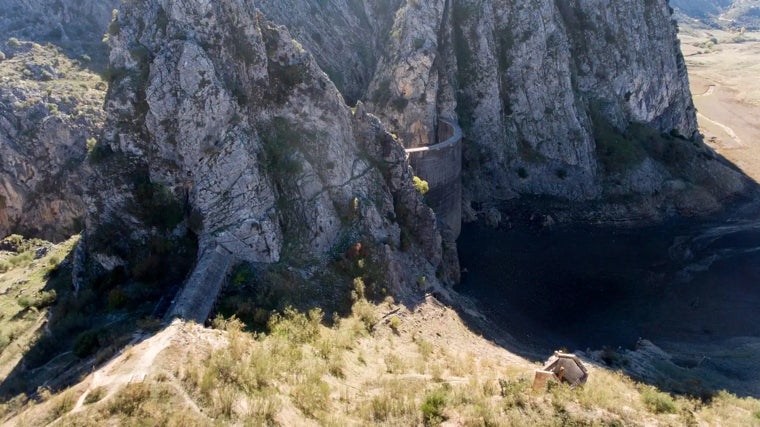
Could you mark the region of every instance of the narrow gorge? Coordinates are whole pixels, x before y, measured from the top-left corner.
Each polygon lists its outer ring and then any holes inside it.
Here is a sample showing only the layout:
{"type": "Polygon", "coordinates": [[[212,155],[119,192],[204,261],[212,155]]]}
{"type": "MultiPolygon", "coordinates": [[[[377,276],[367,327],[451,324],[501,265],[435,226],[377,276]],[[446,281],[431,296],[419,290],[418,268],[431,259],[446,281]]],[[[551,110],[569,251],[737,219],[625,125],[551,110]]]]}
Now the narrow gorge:
{"type": "MultiPolygon", "coordinates": [[[[136,323],[152,319],[167,331],[174,318],[204,325],[234,316],[258,334],[297,312],[333,316],[320,324],[336,328],[353,315],[368,323],[367,334],[387,323],[397,338],[405,336],[390,323],[400,313],[424,313],[436,304],[453,308],[472,333],[481,334],[512,353],[535,360],[563,346],[591,363],[616,369],[663,390],[693,397],[724,388],[741,396],[760,397],[760,376],[749,372],[760,344],[755,307],[758,302],[757,183],[703,140],[675,18],[691,11],[686,5],[665,0],[264,0],[0,1],[0,237],[17,234],[72,246],[41,290],[59,298],[26,355],[21,355],[0,391],[6,397],[48,384],[38,377],[41,367],[78,366],[59,385],[73,385],[100,349],[111,348],[114,361],[136,323]],[[397,307],[378,318],[357,313],[369,303],[397,307]],[[83,313],[76,320],[56,322],[60,307],[83,313]]],[[[24,240],[13,235],[0,245],[7,272],[24,240]]],[[[15,277],[5,294],[24,284],[15,277]]],[[[59,247],[49,243],[37,260],[59,247]]]]}

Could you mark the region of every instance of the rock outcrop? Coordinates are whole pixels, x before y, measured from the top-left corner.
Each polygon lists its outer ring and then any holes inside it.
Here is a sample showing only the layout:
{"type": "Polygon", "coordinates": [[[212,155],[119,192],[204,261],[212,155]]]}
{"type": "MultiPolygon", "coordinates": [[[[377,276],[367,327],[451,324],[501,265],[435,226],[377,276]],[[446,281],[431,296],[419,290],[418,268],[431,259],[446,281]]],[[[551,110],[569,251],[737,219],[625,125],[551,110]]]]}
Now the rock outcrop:
{"type": "MultiPolygon", "coordinates": [[[[464,132],[464,210],[470,217],[522,196],[548,196],[577,207],[599,206],[597,218],[644,218],[717,209],[725,198],[745,190],[745,179],[700,142],[671,9],[665,0],[639,0],[613,4],[600,1],[418,0],[199,1],[126,2],[106,32],[111,47],[106,131],[96,151],[97,182],[89,188],[86,243],[92,260],[107,271],[122,267],[132,274],[143,272],[167,254],[191,254],[221,246],[243,261],[261,263],[323,261],[361,240],[386,264],[414,258],[398,255],[408,248],[422,255],[424,267],[446,278],[440,259],[451,256],[452,239],[443,243],[431,213],[414,190],[403,149],[433,144],[441,117],[458,120],[464,132]]],[[[86,10],[103,26],[109,4],[65,3],[49,20],[72,26],[73,10],[86,10]]],[[[28,4],[8,1],[17,16],[28,4]]],[[[50,70],[38,67],[28,72],[46,78],[50,70]]]]}
{"type": "Polygon", "coordinates": [[[44,0],[32,2],[17,0],[0,0],[0,159],[0,236],[16,233],[53,240],[66,238],[82,229],[84,222],[84,192],[92,177],[87,160],[98,140],[105,118],[103,106],[107,84],[92,70],[101,70],[106,62],[107,48],[101,40],[106,32],[117,0],[96,1],[92,0],[44,0]]]}
{"type": "Polygon", "coordinates": [[[432,213],[412,185],[412,173],[405,162],[403,147],[361,105],[353,113],[329,77],[320,69],[312,55],[282,26],[277,26],[258,13],[250,1],[193,2],[164,0],[124,4],[118,18],[119,31],[110,34],[112,79],[106,106],[108,122],[104,139],[109,152],[97,166],[103,181],[93,187],[86,237],[90,259],[108,271],[123,266],[130,271],[152,253],[156,240],[171,248],[185,237],[196,237],[201,253],[219,246],[245,262],[322,265],[359,241],[368,251],[368,259],[393,272],[384,285],[394,290],[428,270],[432,278],[442,262],[441,239],[432,213]],[[393,268],[393,264],[413,261],[421,263],[420,269],[393,268]],[[401,248],[421,256],[401,256],[401,248]]]}
{"type": "Polygon", "coordinates": [[[260,6],[265,15],[304,35],[304,46],[341,81],[370,81],[362,94],[360,85],[350,86],[351,99],[360,98],[408,148],[434,143],[438,116],[458,118],[465,132],[465,198],[480,207],[521,196],[551,196],[569,201],[605,203],[626,195],[631,200],[614,208],[640,210],[641,219],[675,211],[690,212],[692,207],[680,203],[695,198],[708,202],[706,211],[717,208],[723,198],[744,191],[746,184],[740,174],[723,163],[700,142],[685,67],[676,36],[677,30],[668,2],[640,0],[615,4],[593,0],[516,2],[491,0],[409,1],[398,4],[391,24],[381,19],[369,2],[351,2],[350,8],[340,0],[309,2],[310,15],[283,13],[283,9],[263,0],[260,6]],[[342,52],[323,40],[340,40],[341,46],[368,46],[368,41],[384,40],[385,49],[372,52],[367,63],[376,65],[369,78],[365,68],[335,62],[342,52]],[[359,15],[373,23],[360,32],[347,29],[345,22],[355,22],[359,15]],[[704,170],[721,179],[704,180],[704,170]],[[634,133],[646,129],[647,136],[634,133]]]}
{"type": "Polygon", "coordinates": [[[92,176],[87,162],[88,150],[92,150],[98,139],[105,117],[102,107],[106,86],[102,81],[75,61],[68,59],[58,48],[29,42],[15,42],[2,44],[7,59],[0,61],[0,170],[0,236],[16,233],[53,240],[65,239],[83,228],[84,205],[83,194],[92,176]]]}
{"type": "Polygon", "coordinates": [[[107,53],[101,40],[112,17],[112,11],[118,7],[119,0],[0,0],[0,39],[13,38],[41,43],[53,43],[63,49],[72,57],[87,55],[97,61],[107,53]]]}

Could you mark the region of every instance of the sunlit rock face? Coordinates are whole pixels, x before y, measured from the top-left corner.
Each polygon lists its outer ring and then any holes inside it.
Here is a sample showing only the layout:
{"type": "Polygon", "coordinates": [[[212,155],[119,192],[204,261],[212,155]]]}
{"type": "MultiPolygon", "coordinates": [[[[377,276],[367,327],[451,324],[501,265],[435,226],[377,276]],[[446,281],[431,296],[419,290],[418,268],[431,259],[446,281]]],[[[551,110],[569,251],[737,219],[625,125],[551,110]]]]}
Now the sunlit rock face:
{"type": "Polygon", "coordinates": [[[435,143],[436,117],[457,118],[465,131],[465,199],[480,205],[525,195],[552,196],[572,201],[608,201],[627,194],[643,198],[635,203],[649,211],[693,211],[697,206],[687,201],[694,198],[708,210],[718,208],[721,199],[745,190],[744,178],[717,160],[703,145],[686,141],[698,137],[696,120],[672,11],[665,1],[604,2],[595,0],[551,1],[474,0],[382,2],[328,0],[309,2],[300,8],[287,2],[261,1],[258,6],[267,17],[292,29],[351,101],[361,99],[408,148],[435,143]],[[365,67],[356,67],[356,62],[335,60],[345,51],[363,53],[365,67]],[[678,150],[679,156],[662,155],[678,150]],[[658,139],[648,145],[640,141],[658,139]]]}
{"type": "Polygon", "coordinates": [[[119,0],[0,0],[0,27],[2,38],[13,37],[25,40],[60,42],[86,42],[92,46],[97,45],[112,17],[112,10],[118,8],[119,0]]]}
{"type": "MultiPolygon", "coordinates": [[[[441,264],[442,248],[434,217],[412,185],[412,173],[406,164],[402,146],[361,106],[353,113],[329,77],[320,68],[312,55],[283,27],[271,23],[257,11],[251,1],[186,2],[166,0],[124,4],[118,15],[118,30],[110,35],[112,80],[106,105],[109,121],[106,127],[107,154],[97,168],[105,178],[92,191],[86,239],[91,257],[103,268],[132,267],[159,239],[172,247],[187,236],[197,236],[199,249],[221,246],[241,260],[256,263],[308,261],[317,265],[360,241],[387,265],[400,256],[402,233],[413,257],[433,271],[441,264]],[[117,235],[118,243],[103,240],[103,235],[117,235]]],[[[392,277],[393,286],[400,286],[413,271],[392,277]]]]}
{"type": "Polygon", "coordinates": [[[98,138],[104,119],[102,107],[106,86],[91,69],[101,66],[106,51],[105,45],[100,42],[111,18],[112,10],[118,1],[62,1],[44,0],[38,1],[0,0],[0,122],[0,236],[16,233],[53,240],[64,239],[82,230],[85,207],[83,194],[91,176],[87,161],[87,142],[98,138]]]}

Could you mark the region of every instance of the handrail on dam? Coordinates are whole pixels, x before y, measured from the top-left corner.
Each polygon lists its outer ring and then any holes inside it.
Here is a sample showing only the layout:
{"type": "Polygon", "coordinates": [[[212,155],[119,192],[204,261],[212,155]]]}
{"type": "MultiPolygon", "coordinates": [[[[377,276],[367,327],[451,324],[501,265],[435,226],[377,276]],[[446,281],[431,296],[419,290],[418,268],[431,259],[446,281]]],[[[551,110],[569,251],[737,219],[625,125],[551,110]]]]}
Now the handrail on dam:
{"type": "Polygon", "coordinates": [[[453,146],[459,142],[460,142],[463,137],[463,132],[457,123],[451,119],[439,118],[439,123],[443,123],[451,128],[453,132],[452,136],[445,140],[432,145],[405,149],[405,152],[408,154],[429,151],[441,150],[453,146]]]}
{"type": "Polygon", "coordinates": [[[405,149],[409,163],[419,177],[427,181],[429,185],[429,191],[425,197],[428,204],[433,210],[439,222],[447,227],[453,234],[454,238],[458,237],[461,230],[461,216],[462,184],[461,180],[462,162],[462,145],[463,133],[456,121],[444,118],[439,118],[438,139],[445,139],[432,145],[405,149]]]}

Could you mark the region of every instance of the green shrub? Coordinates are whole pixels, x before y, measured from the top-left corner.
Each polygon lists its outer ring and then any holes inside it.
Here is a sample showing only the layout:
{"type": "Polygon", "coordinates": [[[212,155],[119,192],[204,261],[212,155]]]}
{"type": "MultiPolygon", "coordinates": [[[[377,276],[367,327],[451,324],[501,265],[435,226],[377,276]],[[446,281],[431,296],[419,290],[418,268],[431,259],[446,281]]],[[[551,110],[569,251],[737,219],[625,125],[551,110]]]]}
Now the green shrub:
{"type": "Polygon", "coordinates": [[[319,412],[327,410],[330,404],[330,389],[329,385],[320,379],[316,378],[308,379],[303,383],[294,388],[293,393],[294,402],[304,414],[311,417],[315,417],[319,412]]]}
{"type": "Polygon", "coordinates": [[[9,271],[12,267],[12,266],[8,261],[4,260],[0,260],[0,274],[9,271]]]}
{"type": "Polygon", "coordinates": [[[55,289],[50,291],[41,291],[36,293],[32,295],[23,295],[18,299],[18,303],[21,307],[25,309],[30,308],[34,308],[39,309],[50,306],[56,301],[57,295],[55,289]]]}
{"type": "Polygon", "coordinates": [[[28,251],[21,253],[8,258],[8,262],[14,267],[25,266],[31,263],[34,259],[35,255],[33,251],[28,251]]]}
{"type": "MultiPolygon", "coordinates": [[[[622,172],[629,170],[643,161],[646,157],[646,152],[641,141],[637,135],[632,135],[632,132],[622,132],[615,127],[604,115],[600,106],[593,106],[590,111],[594,129],[594,137],[596,145],[597,156],[605,171],[610,174],[622,172]]],[[[638,131],[638,129],[629,129],[632,131],[638,131]]]]}
{"type": "Polygon", "coordinates": [[[357,317],[363,324],[367,332],[372,332],[377,321],[374,305],[365,300],[360,300],[353,304],[352,309],[353,315],[357,317]]]}
{"type": "Polygon", "coordinates": [[[86,140],[86,146],[88,153],[88,155],[92,153],[95,148],[97,144],[97,139],[96,139],[92,137],[86,140]]]}
{"type": "Polygon", "coordinates": [[[398,316],[394,316],[390,319],[389,323],[389,327],[396,333],[398,333],[401,325],[401,322],[398,316]]]}
{"type": "Polygon", "coordinates": [[[442,412],[446,404],[447,396],[446,390],[442,388],[427,394],[421,406],[421,409],[425,425],[438,425],[447,419],[442,412]]]}
{"type": "Polygon", "coordinates": [[[423,196],[427,194],[429,191],[429,183],[426,181],[414,175],[413,180],[413,184],[416,190],[422,194],[423,196]]]}
{"type": "Polygon", "coordinates": [[[282,315],[277,313],[270,317],[268,325],[268,329],[272,335],[288,338],[291,342],[298,343],[303,343],[310,342],[319,335],[319,327],[323,318],[323,314],[321,309],[317,308],[312,309],[306,314],[301,313],[292,307],[287,307],[282,315]]]}
{"type": "Polygon", "coordinates": [[[77,357],[82,358],[88,357],[96,352],[100,346],[100,344],[97,331],[91,330],[82,333],[78,335],[74,343],[73,352],[77,357]]]}
{"type": "Polygon", "coordinates": [[[15,49],[19,48],[21,45],[20,41],[16,38],[15,37],[11,37],[10,39],[9,37],[7,44],[10,48],[15,49]]]}
{"type": "Polygon", "coordinates": [[[85,398],[83,402],[84,405],[88,405],[100,401],[106,395],[107,389],[101,386],[102,387],[97,387],[89,392],[85,398]]]}
{"type": "Polygon", "coordinates": [[[112,9],[112,18],[110,24],[109,22],[108,31],[108,35],[117,35],[120,33],[119,14],[118,10],[114,9],[113,11],[112,9]]]}
{"type": "Polygon", "coordinates": [[[643,402],[651,412],[656,414],[667,413],[676,413],[677,411],[676,403],[672,397],[666,393],[660,392],[652,388],[646,388],[641,393],[641,397],[643,402]]]}
{"type": "Polygon", "coordinates": [[[183,205],[174,193],[167,187],[161,184],[151,182],[149,177],[140,177],[136,179],[134,193],[136,202],[139,206],[138,211],[147,224],[165,230],[170,230],[177,226],[184,218],[184,209],[183,205]]]}

